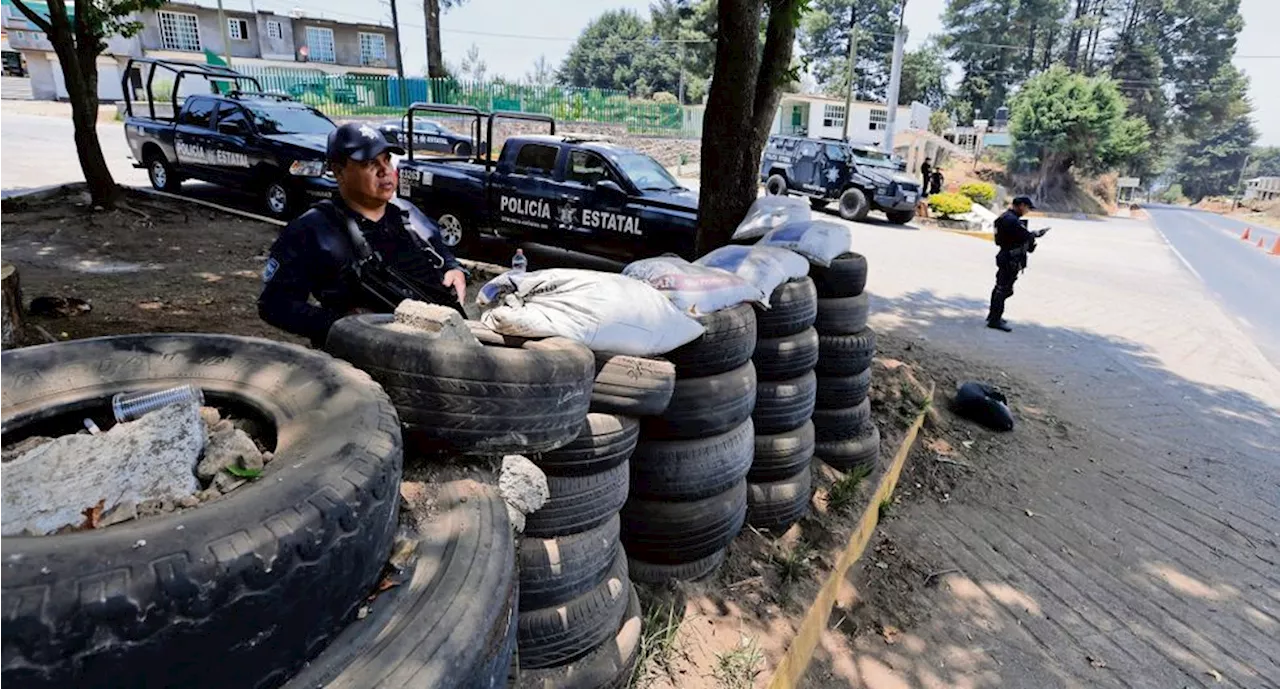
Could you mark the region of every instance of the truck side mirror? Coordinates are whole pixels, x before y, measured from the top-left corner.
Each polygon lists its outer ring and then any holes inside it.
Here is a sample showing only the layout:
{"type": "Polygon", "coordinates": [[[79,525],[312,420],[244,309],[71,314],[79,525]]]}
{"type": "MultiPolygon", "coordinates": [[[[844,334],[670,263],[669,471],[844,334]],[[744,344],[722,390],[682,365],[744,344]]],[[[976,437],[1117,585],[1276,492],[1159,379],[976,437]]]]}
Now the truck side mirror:
{"type": "Polygon", "coordinates": [[[604,179],[595,183],[595,189],[607,197],[620,199],[625,198],[626,194],[622,189],[614,180],[604,179]]]}
{"type": "Polygon", "coordinates": [[[217,130],[219,133],[231,135],[241,135],[245,133],[245,128],[243,123],[238,121],[219,122],[217,126],[217,130]]]}

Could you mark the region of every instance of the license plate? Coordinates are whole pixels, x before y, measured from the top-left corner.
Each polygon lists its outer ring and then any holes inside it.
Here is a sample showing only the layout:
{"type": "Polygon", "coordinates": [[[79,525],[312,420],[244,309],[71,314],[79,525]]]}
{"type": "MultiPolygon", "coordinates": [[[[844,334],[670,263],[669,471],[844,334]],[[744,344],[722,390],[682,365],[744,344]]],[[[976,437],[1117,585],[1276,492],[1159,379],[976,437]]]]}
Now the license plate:
{"type": "Polygon", "coordinates": [[[399,181],[398,192],[399,196],[407,198],[411,195],[412,183],[406,176],[401,176],[399,181]]]}
{"type": "Polygon", "coordinates": [[[917,197],[915,193],[907,193],[905,196],[905,202],[914,204],[917,197]]]}

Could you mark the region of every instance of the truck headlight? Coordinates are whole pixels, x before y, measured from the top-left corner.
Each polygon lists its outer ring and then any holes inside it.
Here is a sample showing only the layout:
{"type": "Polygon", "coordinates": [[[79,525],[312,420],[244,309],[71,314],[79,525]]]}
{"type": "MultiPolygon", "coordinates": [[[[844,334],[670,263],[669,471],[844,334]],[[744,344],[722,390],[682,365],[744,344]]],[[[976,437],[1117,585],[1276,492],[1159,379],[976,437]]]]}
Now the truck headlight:
{"type": "Polygon", "coordinates": [[[290,174],[296,176],[318,177],[323,175],[325,171],[325,165],[323,161],[315,160],[300,160],[292,163],[289,169],[290,174]]]}

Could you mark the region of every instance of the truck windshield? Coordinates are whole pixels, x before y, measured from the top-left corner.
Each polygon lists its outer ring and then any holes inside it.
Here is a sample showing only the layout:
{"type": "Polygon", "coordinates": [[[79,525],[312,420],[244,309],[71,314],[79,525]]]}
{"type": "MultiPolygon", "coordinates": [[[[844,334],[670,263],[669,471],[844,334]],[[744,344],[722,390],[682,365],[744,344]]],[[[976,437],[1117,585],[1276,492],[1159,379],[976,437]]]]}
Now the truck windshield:
{"type": "Polygon", "coordinates": [[[293,134],[327,134],[336,128],[335,124],[316,111],[309,108],[263,106],[259,105],[248,105],[255,126],[262,135],[293,134]]]}
{"type": "Polygon", "coordinates": [[[860,164],[870,166],[896,169],[898,167],[891,158],[885,154],[878,151],[863,149],[852,149],[851,152],[855,161],[860,164]]]}
{"type": "Polygon", "coordinates": [[[681,188],[673,176],[655,160],[646,155],[638,153],[621,153],[614,156],[614,161],[626,176],[639,188],[643,190],[668,190],[681,188]]]}

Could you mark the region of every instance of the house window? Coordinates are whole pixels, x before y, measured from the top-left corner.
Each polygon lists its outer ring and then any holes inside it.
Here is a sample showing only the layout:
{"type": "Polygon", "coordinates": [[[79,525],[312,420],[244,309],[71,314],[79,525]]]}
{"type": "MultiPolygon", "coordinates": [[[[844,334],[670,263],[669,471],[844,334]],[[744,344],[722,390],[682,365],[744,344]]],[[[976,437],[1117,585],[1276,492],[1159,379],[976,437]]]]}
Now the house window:
{"type": "Polygon", "coordinates": [[[170,50],[199,52],[202,48],[199,36],[198,21],[197,16],[193,14],[172,12],[158,12],[163,49],[170,50]]]}
{"type": "Polygon", "coordinates": [[[825,104],[823,112],[823,127],[843,127],[846,113],[844,105],[830,104],[825,104]]]}
{"type": "Polygon", "coordinates": [[[14,31],[14,37],[19,40],[26,40],[26,35],[24,31],[14,31]]]}
{"type": "Polygon", "coordinates": [[[283,37],[282,27],[280,22],[276,20],[268,20],[266,23],[268,39],[282,39],[283,37]]]}
{"type": "Polygon", "coordinates": [[[328,28],[306,27],[306,41],[309,51],[309,60],[317,62],[336,63],[336,56],[333,30],[328,28]]]}
{"type": "Polygon", "coordinates": [[[360,56],[361,64],[369,66],[386,64],[386,38],[384,34],[359,32],[360,56]]]}
{"type": "Polygon", "coordinates": [[[228,33],[231,40],[236,40],[247,41],[249,37],[247,20],[234,18],[227,19],[228,27],[228,33]]]}
{"type": "Polygon", "coordinates": [[[882,131],[887,129],[888,118],[886,109],[871,108],[869,118],[869,130],[876,131],[882,131]]]}

